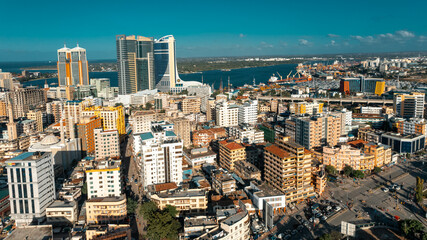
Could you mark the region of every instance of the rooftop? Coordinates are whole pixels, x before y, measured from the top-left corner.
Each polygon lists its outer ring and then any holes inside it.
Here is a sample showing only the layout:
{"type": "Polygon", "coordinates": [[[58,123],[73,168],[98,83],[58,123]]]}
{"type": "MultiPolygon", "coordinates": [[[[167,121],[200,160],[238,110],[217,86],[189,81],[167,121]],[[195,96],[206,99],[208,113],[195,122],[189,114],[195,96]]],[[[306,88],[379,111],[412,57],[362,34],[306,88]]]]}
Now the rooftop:
{"type": "Polygon", "coordinates": [[[146,140],[154,138],[153,134],[151,132],[148,132],[140,134],[140,136],[142,140],[146,140]]]}
{"type": "Polygon", "coordinates": [[[31,226],[19,227],[15,229],[12,233],[12,234],[5,238],[8,240],[24,240],[22,239],[31,240],[44,240],[53,239],[52,226],[50,225],[33,225],[31,226]]]}
{"type": "Polygon", "coordinates": [[[177,198],[194,197],[198,197],[205,196],[205,191],[201,190],[188,190],[184,191],[173,191],[166,193],[160,193],[157,195],[161,198],[177,198]]]}
{"type": "Polygon", "coordinates": [[[230,142],[226,140],[222,140],[224,141],[220,141],[219,143],[228,149],[232,151],[235,150],[244,149],[244,145],[243,147],[241,144],[234,142],[230,142]]]}
{"type": "Polygon", "coordinates": [[[224,224],[230,225],[230,226],[239,221],[243,219],[247,214],[247,212],[245,211],[241,212],[240,212],[236,214],[232,215],[223,221],[224,224]]]}
{"type": "Polygon", "coordinates": [[[50,208],[60,208],[69,207],[73,207],[77,204],[74,202],[72,202],[64,201],[57,200],[55,201],[49,206],[47,207],[50,208]]]}
{"type": "Polygon", "coordinates": [[[34,160],[38,159],[45,154],[42,152],[26,152],[21,154],[20,155],[9,160],[7,161],[16,161],[23,160],[21,161],[28,160],[34,160]]]}
{"type": "Polygon", "coordinates": [[[256,187],[254,188],[248,188],[249,190],[250,191],[255,195],[262,198],[263,197],[280,196],[285,195],[284,193],[273,187],[264,182],[256,181],[252,181],[251,184],[252,184],[256,187]]]}
{"type": "Polygon", "coordinates": [[[119,197],[111,197],[99,198],[95,198],[89,199],[86,201],[87,203],[102,202],[116,202],[121,201],[125,199],[123,195],[119,197]]]}
{"type": "Polygon", "coordinates": [[[276,145],[273,144],[273,145],[266,147],[265,146],[265,150],[280,158],[289,158],[294,156],[294,155],[282,149],[276,145]]]}

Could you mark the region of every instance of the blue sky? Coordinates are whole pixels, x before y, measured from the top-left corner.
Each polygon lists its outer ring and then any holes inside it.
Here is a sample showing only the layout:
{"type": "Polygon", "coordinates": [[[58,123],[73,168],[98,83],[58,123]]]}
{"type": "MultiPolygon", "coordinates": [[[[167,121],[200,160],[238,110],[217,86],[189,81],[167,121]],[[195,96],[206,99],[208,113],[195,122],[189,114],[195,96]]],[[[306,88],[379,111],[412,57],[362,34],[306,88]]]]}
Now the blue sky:
{"type": "Polygon", "coordinates": [[[408,2],[400,0],[318,1],[271,1],[209,0],[189,1],[183,0],[167,1],[124,0],[120,1],[79,0],[71,1],[6,1],[2,3],[2,13],[0,25],[0,61],[23,61],[56,60],[56,50],[66,42],[71,48],[78,43],[88,50],[88,59],[115,59],[115,35],[122,34],[159,37],[170,34],[174,35],[177,40],[177,57],[242,56],[265,55],[288,55],[311,54],[404,51],[427,51],[427,20],[425,16],[427,1],[419,0],[408,2]]]}

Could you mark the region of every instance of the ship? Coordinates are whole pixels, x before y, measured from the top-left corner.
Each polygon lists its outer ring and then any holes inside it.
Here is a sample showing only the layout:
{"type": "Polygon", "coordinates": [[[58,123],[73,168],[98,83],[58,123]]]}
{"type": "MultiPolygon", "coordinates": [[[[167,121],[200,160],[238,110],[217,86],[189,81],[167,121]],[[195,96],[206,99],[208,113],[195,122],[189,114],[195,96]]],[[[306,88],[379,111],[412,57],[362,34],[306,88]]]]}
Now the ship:
{"type": "Polygon", "coordinates": [[[291,77],[289,76],[292,74],[292,70],[287,76],[285,79],[277,72],[277,75],[281,78],[279,79],[273,72],[273,74],[268,81],[271,84],[283,84],[296,83],[312,81],[312,79],[311,75],[306,76],[306,75],[300,73],[299,71],[297,72],[291,77]]]}

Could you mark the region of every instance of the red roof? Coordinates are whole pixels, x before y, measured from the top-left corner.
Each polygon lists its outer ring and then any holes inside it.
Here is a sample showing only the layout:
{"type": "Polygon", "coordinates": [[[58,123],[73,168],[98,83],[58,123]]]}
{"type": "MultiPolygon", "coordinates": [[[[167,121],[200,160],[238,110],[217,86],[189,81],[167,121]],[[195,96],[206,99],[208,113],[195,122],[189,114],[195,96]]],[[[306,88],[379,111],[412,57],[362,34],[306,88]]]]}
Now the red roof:
{"type": "Polygon", "coordinates": [[[158,192],[174,189],[178,188],[177,187],[176,183],[161,183],[163,184],[158,184],[154,185],[155,191],[158,192]]]}
{"type": "Polygon", "coordinates": [[[265,150],[273,154],[274,155],[278,156],[280,158],[286,158],[290,157],[290,153],[282,149],[276,145],[273,144],[273,145],[266,147],[265,150]]]}

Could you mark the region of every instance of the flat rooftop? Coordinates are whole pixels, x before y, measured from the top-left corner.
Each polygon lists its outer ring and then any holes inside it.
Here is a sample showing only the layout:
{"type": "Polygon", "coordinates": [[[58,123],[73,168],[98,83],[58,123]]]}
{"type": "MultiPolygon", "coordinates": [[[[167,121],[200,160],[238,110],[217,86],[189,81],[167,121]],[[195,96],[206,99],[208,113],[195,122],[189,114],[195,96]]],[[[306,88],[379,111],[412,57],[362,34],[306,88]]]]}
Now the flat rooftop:
{"type": "Polygon", "coordinates": [[[203,190],[191,190],[187,191],[173,191],[166,193],[160,193],[157,195],[161,198],[179,198],[192,197],[196,197],[205,196],[205,191],[203,190]]]}
{"type": "Polygon", "coordinates": [[[232,215],[223,221],[223,223],[228,225],[232,225],[237,222],[243,219],[247,214],[247,212],[243,211],[245,212],[240,212],[236,214],[232,215]]]}
{"type": "Polygon", "coordinates": [[[191,227],[204,226],[213,225],[217,225],[215,220],[214,219],[202,218],[189,218],[184,220],[184,227],[191,227]]]}
{"type": "Polygon", "coordinates": [[[119,197],[111,197],[99,198],[95,198],[89,199],[85,202],[91,203],[96,202],[115,202],[122,201],[124,199],[123,195],[119,197]]]}
{"type": "Polygon", "coordinates": [[[12,232],[13,233],[4,239],[11,240],[46,240],[53,239],[52,226],[50,225],[38,225],[34,226],[35,225],[31,226],[19,227],[12,232]]]}
{"type": "Polygon", "coordinates": [[[40,158],[44,155],[44,152],[25,152],[7,161],[19,161],[32,160],[36,160],[40,158]]]}
{"type": "Polygon", "coordinates": [[[255,186],[255,187],[259,189],[260,190],[257,190],[250,188],[249,189],[251,192],[259,197],[263,197],[278,196],[285,195],[284,193],[277,189],[271,186],[264,182],[259,183],[257,182],[252,182],[255,186]]]}
{"type": "Polygon", "coordinates": [[[73,207],[77,204],[74,202],[70,202],[57,200],[55,201],[49,206],[46,208],[62,208],[69,207],[73,207]]]}

